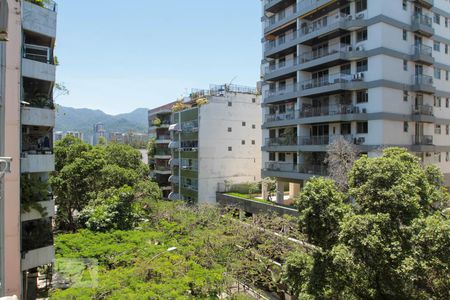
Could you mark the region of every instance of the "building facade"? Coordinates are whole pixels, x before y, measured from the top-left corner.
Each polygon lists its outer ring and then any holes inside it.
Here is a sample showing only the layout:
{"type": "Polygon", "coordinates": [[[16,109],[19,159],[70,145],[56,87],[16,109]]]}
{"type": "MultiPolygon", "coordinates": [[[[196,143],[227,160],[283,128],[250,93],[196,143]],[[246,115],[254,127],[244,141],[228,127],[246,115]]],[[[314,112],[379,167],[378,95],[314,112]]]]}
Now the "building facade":
{"type": "Polygon", "coordinates": [[[170,140],[169,126],[171,122],[172,106],[176,103],[172,102],[154,109],[149,110],[148,114],[149,128],[148,137],[154,141],[154,153],[149,155],[149,164],[151,172],[151,176],[154,181],[157,182],[163,193],[163,198],[168,198],[169,195],[172,189],[169,179],[170,175],[171,175],[170,160],[172,158],[170,149],[168,147],[170,140]]]}
{"type": "Polygon", "coordinates": [[[48,176],[54,169],[53,140],[53,128],[55,124],[55,113],[53,101],[53,89],[55,82],[54,48],[56,36],[56,5],[52,0],[41,3],[30,1],[8,1],[8,40],[2,44],[2,55],[7,67],[1,70],[4,77],[2,92],[5,96],[5,117],[4,136],[7,141],[4,145],[4,155],[11,158],[10,173],[4,176],[4,223],[3,234],[5,238],[3,255],[1,264],[4,269],[2,285],[2,295],[17,295],[25,299],[32,299],[36,298],[37,280],[37,267],[53,263],[54,254],[52,228],[52,219],[54,215],[54,202],[47,184],[48,176]],[[42,187],[39,195],[26,193],[29,187],[38,185],[42,187]]]}
{"type": "Polygon", "coordinates": [[[216,192],[227,183],[258,182],[261,178],[260,168],[261,164],[261,129],[260,98],[256,89],[231,85],[211,86],[210,90],[194,92],[184,101],[188,103],[186,109],[172,113],[171,140],[169,147],[172,151],[172,158],[171,162],[172,174],[169,180],[172,185],[172,191],[168,198],[174,200],[179,199],[196,203],[216,203],[216,192]]]}
{"type": "Polygon", "coordinates": [[[92,143],[94,146],[98,144],[100,142],[101,138],[104,138],[105,143],[106,141],[106,137],[107,139],[105,127],[103,123],[97,123],[93,125],[93,143],[92,143]]]}
{"type": "Polygon", "coordinates": [[[446,185],[450,185],[450,55],[449,51],[450,37],[450,2],[445,0],[417,0],[413,1],[391,0],[297,0],[265,0],[263,4],[263,55],[262,72],[265,83],[263,89],[263,164],[262,177],[277,177],[278,185],[277,201],[282,202],[286,190],[292,196],[298,193],[305,180],[313,176],[327,174],[327,167],[324,163],[327,146],[339,135],[357,145],[360,151],[369,155],[377,155],[379,147],[398,146],[407,148],[427,163],[437,164],[445,175],[446,185]]]}

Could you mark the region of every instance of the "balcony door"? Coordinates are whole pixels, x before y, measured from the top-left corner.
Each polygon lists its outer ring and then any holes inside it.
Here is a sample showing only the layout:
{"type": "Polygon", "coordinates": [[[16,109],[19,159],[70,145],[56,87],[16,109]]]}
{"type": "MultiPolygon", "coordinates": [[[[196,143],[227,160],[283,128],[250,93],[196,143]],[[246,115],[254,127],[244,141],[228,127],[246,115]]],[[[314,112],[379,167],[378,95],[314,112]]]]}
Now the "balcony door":
{"type": "Polygon", "coordinates": [[[417,46],[421,46],[423,44],[423,40],[422,37],[415,35],[414,40],[414,44],[417,46]]]}
{"type": "Polygon", "coordinates": [[[314,99],[312,100],[312,104],[314,115],[328,115],[329,105],[329,98],[327,97],[323,97],[325,98],[318,99],[314,99]]]}
{"type": "Polygon", "coordinates": [[[416,94],[415,101],[415,108],[416,110],[420,108],[421,106],[422,108],[423,102],[423,95],[421,94],[416,94]]]}
{"type": "MultiPolygon", "coordinates": [[[[416,137],[420,137],[424,135],[424,124],[422,123],[416,122],[415,127],[415,135],[416,137]]],[[[418,138],[417,140],[419,140],[418,138]]]]}

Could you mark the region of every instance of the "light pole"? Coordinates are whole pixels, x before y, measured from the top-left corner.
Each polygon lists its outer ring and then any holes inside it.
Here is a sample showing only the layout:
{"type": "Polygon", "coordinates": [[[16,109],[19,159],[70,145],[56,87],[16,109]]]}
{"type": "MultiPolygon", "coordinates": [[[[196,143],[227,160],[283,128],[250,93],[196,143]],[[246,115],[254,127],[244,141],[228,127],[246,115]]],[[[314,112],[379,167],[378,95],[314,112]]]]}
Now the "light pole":
{"type": "Polygon", "coordinates": [[[149,261],[152,261],[163,254],[169,252],[175,251],[178,248],[176,247],[169,247],[169,248],[159,253],[152,257],[149,261]]]}

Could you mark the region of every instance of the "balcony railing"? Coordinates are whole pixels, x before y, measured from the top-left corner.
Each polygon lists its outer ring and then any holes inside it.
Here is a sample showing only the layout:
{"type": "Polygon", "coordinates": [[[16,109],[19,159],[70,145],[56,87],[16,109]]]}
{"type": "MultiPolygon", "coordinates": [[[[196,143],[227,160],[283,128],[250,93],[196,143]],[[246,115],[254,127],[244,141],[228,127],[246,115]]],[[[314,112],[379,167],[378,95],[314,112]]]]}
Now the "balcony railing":
{"type": "Polygon", "coordinates": [[[306,90],[325,86],[342,83],[346,83],[354,81],[364,81],[364,72],[360,72],[355,74],[349,74],[341,73],[333,74],[314,79],[306,80],[300,83],[300,87],[302,90],[306,90]]]}
{"type": "Polygon", "coordinates": [[[266,98],[271,97],[278,96],[290,93],[293,93],[297,91],[298,84],[290,84],[282,87],[278,87],[277,89],[271,89],[267,91],[266,90],[265,96],[266,98]]]}
{"type": "Polygon", "coordinates": [[[421,44],[417,44],[419,45],[413,45],[412,48],[412,54],[418,56],[423,55],[427,56],[432,57],[432,47],[421,44]]]}
{"type": "Polygon", "coordinates": [[[432,18],[429,16],[424,14],[416,13],[412,16],[412,24],[423,25],[431,28],[432,26],[432,18]]]}
{"type": "Polygon", "coordinates": [[[267,138],[266,140],[266,146],[286,146],[297,145],[297,136],[288,136],[286,137],[267,138]]]}
{"type": "Polygon", "coordinates": [[[171,153],[170,149],[156,149],[155,151],[155,155],[158,156],[170,156],[171,154],[171,153]]]}
{"type": "Polygon", "coordinates": [[[289,7],[279,12],[271,17],[266,19],[264,25],[264,29],[266,29],[284,20],[290,19],[292,17],[297,13],[296,5],[295,4],[291,7],[289,7]]]}
{"type": "Polygon", "coordinates": [[[413,105],[413,114],[418,115],[422,115],[433,116],[433,107],[429,105],[413,105]]]}
{"type": "Polygon", "coordinates": [[[307,174],[314,175],[326,176],[328,173],[326,165],[299,164],[288,163],[280,162],[266,162],[265,169],[269,171],[286,172],[291,172],[307,174]]]}
{"type": "Polygon", "coordinates": [[[295,111],[290,111],[290,112],[274,114],[266,114],[265,119],[268,122],[280,121],[289,120],[294,120],[296,117],[295,111]]]}
{"type": "Polygon", "coordinates": [[[158,171],[169,171],[171,170],[170,166],[166,165],[156,165],[155,169],[158,171]]]}
{"type": "Polygon", "coordinates": [[[314,146],[315,145],[327,145],[334,141],[336,139],[334,138],[342,137],[348,141],[353,143],[353,136],[351,135],[325,135],[321,136],[307,136],[299,137],[299,144],[302,145],[306,146],[310,145],[314,146]]]}
{"type": "Polygon", "coordinates": [[[274,72],[278,71],[292,67],[296,66],[298,62],[298,59],[296,58],[292,58],[287,60],[277,63],[279,64],[274,64],[270,65],[265,68],[265,74],[268,75],[274,72]]]}
{"type": "Polygon", "coordinates": [[[350,45],[342,44],[340,43],[336,43],[338,44],[333,44],[328,46],[328,47],[321,48],[310,52],[303,53],[300,57],[299,61],[301,62],[299,63],[306,63],[320,58],[329,56],[334,54],[350,52],[354,48],[350,45]]]}
{"type": "Polygon", "coordinates": [[[413,75],[412,78],[413,84],[418,85],[433,85],[433,78],[432,76],[420,74],[421,75],[413,75]]]}
{"type": "Polygon", "coordinates": [[[280,36],[272,40],[265,42],[265,50],[267,51],[272,49],[276,47],[284,44],[287,42],[292,41],[296,39],[298,35],[298,31],[296,30],[282,36],[280,36]]]}
{"type": "Polygon", "coordinates": [[[56,12],[57,10],[57,5],[55,1],[51,0],[35,1],[37,0],[26,0],[26,1],[34,4],[46,9],[56,12]]]}
{"type": "Polygon", "coordinates": [[[433,136],[431,135],[414,135],[413,138],[413,143],[416,145],[433,145],[433,136]]]}
{"type": "Polygon", "coordinates": [[[36,45],[28,44],[24,44],[23,51],[23,57],[32,60],[37,61],[48,64],[53,64],[51,52],[51,49],[48,47],[36,45]]]}
{"type": "Polygon", "coordinates": [[[359,107],[349,104],[351,105],[336,104],[338,105],[333,105],[317,107],[303,107],[299,114],[300,118],[310,117],[323,116],[332,115],[336,115],[355,114],[359,113],[359,107]]]}
{"type": "Polygon", "coordinates": [[[170,140],[171,138],[171,136],[169,135],[158,135],[157,140],[170,140]]]}
{"type": "Polygon", "coordinates": [[[320,30],[327,28],[342,21],[349,21],[353,19],[353,16],[342,13],[336,13],[323,18],[321,18],[318,22],[317,20],[313,22],[303,23],[304,24],[300,30],[299,35],[300,36],[305,36],[313,34],[319,31],[320,30]]]}

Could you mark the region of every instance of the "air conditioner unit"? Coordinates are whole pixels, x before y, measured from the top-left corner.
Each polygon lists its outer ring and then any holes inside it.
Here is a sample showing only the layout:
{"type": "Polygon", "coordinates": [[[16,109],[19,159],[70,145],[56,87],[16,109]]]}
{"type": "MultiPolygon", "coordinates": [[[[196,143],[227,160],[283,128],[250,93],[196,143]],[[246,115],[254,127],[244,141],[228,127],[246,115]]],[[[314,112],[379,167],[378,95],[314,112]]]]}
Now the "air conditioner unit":
{"type": "Polygon", "coordinates": [[[362,111],[362,113],[367,113],[367,109],[365,108],[363,108],[362,111]]]}
{"type": "Polygon", "coordinates": [[[357,15],[356,18],[357,19],[363,19],[364,17],[364,13],[361,13],[357,15]]]}
{"type": "Polygon", "coordinates": [[[365,50],[364,46],[357,46],[356,49],[356,51],[364,51],[365,50]]]}
{"type": "Polygon", "coordinates": [[[362,144],[365,143],[365,138],[363,137],[359,137],[358,140],[358,144],[362,144]]]}
{"type": "Polygon", "coordinates": [[[364,78],[364,73],[362,72],[360,72],[355,75],[357,75],[357,79],[359,80],[363,80],[364,78]]]}

